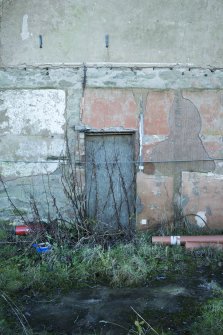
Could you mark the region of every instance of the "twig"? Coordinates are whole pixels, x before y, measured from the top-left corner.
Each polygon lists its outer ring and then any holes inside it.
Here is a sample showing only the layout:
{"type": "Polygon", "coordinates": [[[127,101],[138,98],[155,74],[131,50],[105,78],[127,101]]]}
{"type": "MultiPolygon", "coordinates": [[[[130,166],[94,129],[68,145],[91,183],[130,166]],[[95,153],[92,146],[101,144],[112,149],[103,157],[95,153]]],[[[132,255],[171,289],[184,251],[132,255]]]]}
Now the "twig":
{"type": "Polygon", "coordinates": [[[21,325],[24,333],[26,335],[31,335],[32,333],[32,331],[28,322],[25,316],[19,309],[15,304],[5,293],[1,292],[1,296],[9,306],[17,318],[21,325]]]}
{"type": "Polygon", "coordinates": [[[192,213],[188,213],[190,214],[185,214],[184,216],[185,218],[189,216],[199,217],[204,223],[206,227],[210,230],[210,228],[207,223],[200,215],[192,213]]]}
{"type": "Polygon", "coordinates": [[[102,323],[114,325],[119,327],[127,331],[129,330],[123,326],[118,324],[114,322],[107,321],[103,320],[100,320],[99,323],[102,323]]]}
{"type": "Polygon", "coordinates": [[[21,212],[16,206],[13,202],[9,195],[6,187],[1,175],[0,176],[0,181],[2,184],[8,200],[9,201],[11,205],[14,209],[20,216],[25,224],[26,222],[27,224],[27,220],[24,217],[21,212]]]}
{"type": "Polygon", "coordinates": [[[138,317],[145,322],[145,324],[155,333],[153,334],[159,335],[159,334],[145,319],[131,306],[131,308],[138,317]]]}

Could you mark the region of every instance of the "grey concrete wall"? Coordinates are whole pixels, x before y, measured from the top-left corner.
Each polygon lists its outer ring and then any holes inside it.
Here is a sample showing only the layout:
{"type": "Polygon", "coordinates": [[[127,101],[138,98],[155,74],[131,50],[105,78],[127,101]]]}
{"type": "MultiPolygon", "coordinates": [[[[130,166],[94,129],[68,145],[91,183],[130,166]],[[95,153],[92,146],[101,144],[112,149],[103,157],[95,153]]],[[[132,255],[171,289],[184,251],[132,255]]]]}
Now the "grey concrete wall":
{"type": "Polygon", "coordinates": [[[47,172],[51,173],[57,169],[58,162],[47,162],[63,155],[65,150],[64,141],[64,131],[66,122],[65,115],[65,92],[61,90],[56,90],[9,90],[0,92],[0,98],[1,104],[0,108],[1,140],[0,155],[2,163],[1,166],[1,173],[5,176],[10,176],[21,177],[27,175],[33,175],[47,172]],[[16,160],[16,163],[10,165],[8,164],[16,160]]]}
{"type": "Polygon", "coordinates": [[[4,69],[0,71],[0,156],[0,174],[5,184],[0,184],[0,219],[21,222],[20,214],[12,207],[4,188],[6,187],[9,196],[16,207],[28,220],[33,220],[36,216],[33,204],[36,203],[38,211],[42,219],[49,220],[49,215],[53,218],[58,217],[58,209],[63,216],[74,217],[74,213],[65,195],[61,181],[62,170],[64,166],[64,157],[66,150],[65,138],[67,133],[73,154],[75,145],[75,133],[70,127],[79,122],[79,113],[82,90],[82,69],[67,69],[61,68],[53,69],[18,69],[4,69]]]}
{"type": "Polygon", "coordinates": [[[91,62],[144,63],[175,63],[222,67],[223,43],[222,24],[223,5],[222,0],[141,0],[137,1],[133,0],[124,1],[116,0],[107,1],[101,0],[43,0],[1,0],[1,65],[60,63],[91,62]],[[105,48],[105,34],[109,34],[109,47],[105,48]],[[40,48],[39,35],[42,35],[43,48],[40,48]]]}

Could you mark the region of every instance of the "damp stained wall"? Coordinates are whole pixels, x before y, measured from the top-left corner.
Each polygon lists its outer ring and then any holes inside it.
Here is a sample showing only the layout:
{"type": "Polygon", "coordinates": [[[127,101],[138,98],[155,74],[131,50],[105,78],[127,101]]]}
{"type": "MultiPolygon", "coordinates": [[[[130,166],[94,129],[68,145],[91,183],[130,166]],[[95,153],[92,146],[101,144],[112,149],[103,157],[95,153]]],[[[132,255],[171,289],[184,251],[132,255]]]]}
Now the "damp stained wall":
{"type": "Polygon", "coordinates": [[[197,92],[189,90],[166,90],[136,89],[132,88],[124,90],[118,89],[87,89],[85,93],[85,103],[82,122],[89,128],[106,130],[118,128],[135,130],[139,138],[141,130],[142,141],[138,143],[142,148],[142,156],[138,162],[137,171],[137,218],[138,226],[143,229],[150,227],[158,223],[164,224],[173,220],[174,210],[178,205],[178,210],[183,210],[185,215],[190,216],[191,221],[202,227],[205,222],[213,228],[220,228],[223,217],[221,205],[223,198],[222,192],[223,188],[222,162],[223,154],[223,107],[222,102],[223,90],[204,90],[197,92]]]}
{"type": "Polygon", "coordinates": [[[1,145],[0,149],[1,163],[1,173],[5,176],[16,177],[20,177],[44,173],[52,173],[58,168],[58,159],[64,153],[64,130],[66,121],[65,118],[65,93],[61,90],[44,90],[38,89],[36,90],[14,90],[0,91],[0,139],[1,145]],[[54,162],[48,162],[53,158],[58,158],[54,162]],[[14,165],[10,163],[15,161],[14,165]]]}
{"type": "Polygon", "coordinates": [[[4,69],[0,69],[0,151],[1,155],[0,162],[0,175],[4,182],[0,187],[0,219],[17,223],[22,222],[19,210],[28,221],[32,221],[38,215],[46,221],[56,216],[56,207],[64,217],[69,218],[75,216],[65,195],[61,182],[63,160],[66,152],[65,134],[69,134],[68,125],[76,123],[79,117],[79,107],[81,92],[81,77],[78,69],[53,69],[40,69],[36,70],[24,68],[20,69],[4,69]],[[38,213],[34,214],[33,209],[34,202],[36,204],[38,213]],[[18,211],[10,205],[9,197],[14,204],[18,211]]]}
{"type": "MultiPolygon", "coordinates": [[[[47,220],[49,211],[55,216],[55,207],[51,198],[56,196],[58,207],[65,217],[72,218],[74,214],[61,186],[61,159],[66,153],[64,146],[66,133],[72,153],[81,159],[79,163],[84,162],[85,131],[90,130],[98,131],[109,130],[122,131],[128,129],[135,132],[137,205],[137,224],[140,229],[149,228],[161,222],[172,222],[174,203],[178,204],[185,214],[197,213],[206,220],[211,227],[222,228],[223,152],[223,103],[223,70],[198,69],[185,67],[164,68],[98,67],[88,67],[86,72],[83,67],[50,66],[52,67],[14,67],[0,69],[0,104],[1,175],[4,180],[8,193],[17,207],[31,218],[30,199],[37,199],[38,207],[43,219],[47,220]],[[84,71],[86,81],[83,87],[84,71]]],[[[0,217],[16,222],[20,220],[9,204],[3,185],[0,187],[0,217]]],[[[80,173],[85,173],[83,168],[80,173]]],[[[197,223],[202,224],[202,219],[197,223]]]]}
{"type": "MultiPolygon", "coordinates": [[[[172,222],[176,203],[186,214],[198,214],[212,227],[222,228],[223,160],[223,81],[222,58],[223,47],[222,22],[223,5],[221,0],[156,0],[122,1],[112,0],[106,3],[102,0],[44,0],[0,0],[0,173],[7,191],[14,204],[31,220],[34,216],[31,209],[34,198],[42,219],[48,220],[49,216],[55,217],[58,208],[65,218],[74,218],[74,213],[64,192],[61,181],[63,167],[66,163],[65,136],[72,154],[76,159],[80,175],[84,177],[85,143],[85,130],[101,131],[114,130],[118,132],[129,129],[135,133],[136,181],[137,195],[136,202],[137,224],[140,229],[149,228],[161,222],[172,222]],[[56,196],[57,209],[54,200],[56,196]]],[[[21,219],[11,207],[3,185],[0,183],[0,218],[17,222],[21,219]]],[[[197,216],[194,221],[199,225],[204,221],[197,216]]]]}
{"type": "Polygon", "coordinates": [[[101,0],[19,0],[1,0],[1,64],[4,66],[24,64],[46,64],[83,62],[142,63],[171,63],[190,64],[196,66],[221,66],[223,49],[222,20],[223,5],[221,0],[141,0],[137,1],[133,0],[124,1],[114,0],[107,1],[101,0]],[[109,34],[108,45],[106,49],[105,34],[109,34]]]}

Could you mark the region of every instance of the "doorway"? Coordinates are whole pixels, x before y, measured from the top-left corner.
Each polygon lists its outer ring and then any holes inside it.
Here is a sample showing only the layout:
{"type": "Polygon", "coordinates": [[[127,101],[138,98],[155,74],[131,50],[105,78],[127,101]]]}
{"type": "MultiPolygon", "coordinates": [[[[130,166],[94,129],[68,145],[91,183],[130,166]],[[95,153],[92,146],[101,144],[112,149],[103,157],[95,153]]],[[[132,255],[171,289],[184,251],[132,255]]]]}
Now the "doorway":
{"type": "Polygon", "coordinates": [[[88,217],[94,220],[104,229],[113,230],[127,228],[133,229],[135,225],[135,174],[134,151],[134,133],[104,133],[90,133],[86,134],[85,148],[86,160],[86,208],[88,217]]]}

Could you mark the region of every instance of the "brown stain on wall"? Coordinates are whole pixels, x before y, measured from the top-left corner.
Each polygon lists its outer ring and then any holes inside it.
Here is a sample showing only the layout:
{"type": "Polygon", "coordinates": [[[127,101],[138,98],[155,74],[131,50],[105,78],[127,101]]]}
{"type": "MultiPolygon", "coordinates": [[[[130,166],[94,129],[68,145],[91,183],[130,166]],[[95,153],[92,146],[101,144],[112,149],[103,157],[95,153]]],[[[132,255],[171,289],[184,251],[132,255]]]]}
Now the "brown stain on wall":
{"type": "MultiPolygon", "coordinates": [[[[183,97],[180,91],[175,93],[175,97],[172,105],[170,110],[169,119],[170,135],[169,133],[168,139],[158,144],[153,151],[151,156],[151,160],[156,162],[163,161],[167,161],[171,162],[176,161],[187,161],[185,162],[196,161],[208,160],[210,159],[203,145],[199,135],[201,128],[201,120],[200,115],[196,107],[190,100],[183,98],[183,97]]],[[[207,162],[207,171],[211,170],[214,166],[212,162],[207,162]]]]}

